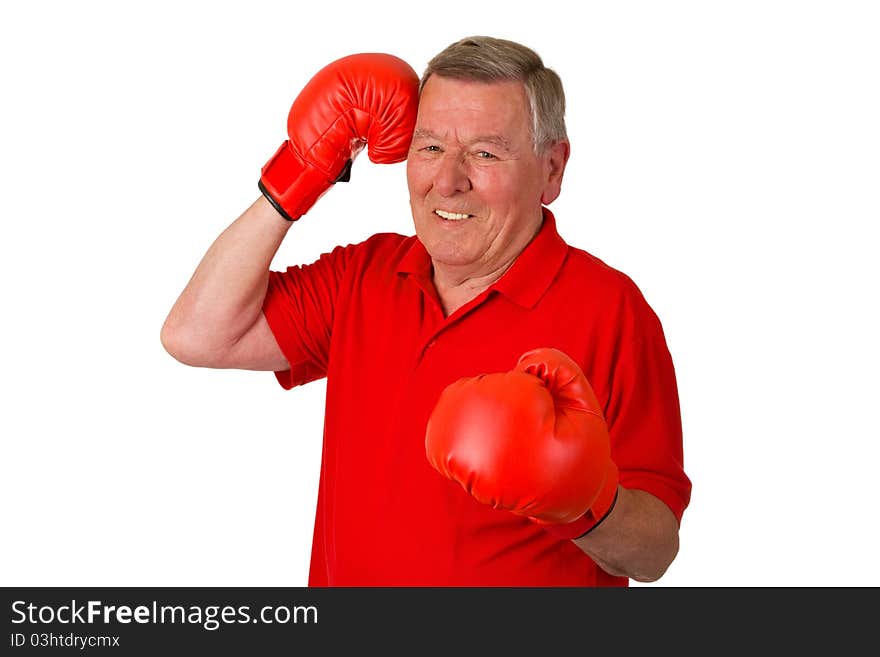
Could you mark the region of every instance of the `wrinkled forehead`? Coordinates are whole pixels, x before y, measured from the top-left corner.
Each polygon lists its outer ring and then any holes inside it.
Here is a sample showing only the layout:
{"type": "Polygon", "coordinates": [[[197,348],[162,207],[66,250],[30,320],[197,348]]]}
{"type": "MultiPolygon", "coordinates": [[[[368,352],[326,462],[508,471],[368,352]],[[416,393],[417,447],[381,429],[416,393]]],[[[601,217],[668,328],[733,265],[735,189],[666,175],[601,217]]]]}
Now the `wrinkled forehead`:
{"type": "Polygon", "coordinates": [[[512,99],[516,97],[526,98],[527,94],[525,85],[522,81],[514,79],[485,79],[468,76],[450,76],[434,73],[423,82],[419,90],[420,102],[429,91],[435,91],[440,87],[444,93],[457,93],[461,94],[470,93],[474,94],[493,89],[500,90],[502,94],[512,99]]]}
{"type": "Polygon", "coordinates": [[[524,87],[519,81],[486,82],[435,76],[428,79],[419,100],[419,108],[415,135],[440,137],[453,133],[461,133],[472,139],[482,136],[508,142],[517,141],[521,132],[530,135],[530,111],[524,87]]]}

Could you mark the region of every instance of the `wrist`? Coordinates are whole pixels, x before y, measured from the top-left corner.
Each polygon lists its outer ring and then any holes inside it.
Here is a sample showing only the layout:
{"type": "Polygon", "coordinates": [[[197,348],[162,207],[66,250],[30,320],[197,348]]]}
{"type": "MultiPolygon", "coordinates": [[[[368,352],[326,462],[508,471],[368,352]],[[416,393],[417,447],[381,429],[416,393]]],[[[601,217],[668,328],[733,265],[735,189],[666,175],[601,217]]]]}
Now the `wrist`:
{"type": "Polygon", "coordinates": [[[286,140],[262,169],[258,185],[261,192],[281,216],[290,221],[295,221],[308,211],[314,204],[332,185],[334,181],[324,172],[301,159],[290,147],[290,143],[286,140]]]}
{"type": "Polygon", "coordinates": [[[572,540],[580,538],[588,534],[601,524],[612,512],[618,499],[619,477],[619,472],[613,461],[609,461],[604,483],[596,499],[585,513],[573,522],[561,524],[540,523],[546,530],[559,538],[572,540]]]}

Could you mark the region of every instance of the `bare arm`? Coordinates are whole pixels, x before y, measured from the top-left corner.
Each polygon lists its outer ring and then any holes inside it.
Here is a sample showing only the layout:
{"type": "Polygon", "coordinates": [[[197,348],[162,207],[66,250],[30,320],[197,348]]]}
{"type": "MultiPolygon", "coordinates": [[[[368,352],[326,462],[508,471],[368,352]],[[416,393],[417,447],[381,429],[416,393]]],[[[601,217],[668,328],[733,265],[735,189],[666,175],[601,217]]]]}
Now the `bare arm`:
{"type": "Polygon", "coordinates": [[[620,487],[618,489],[618,499],[610,514],[597,526],[585,536],[574,541],[576,545],[596,562],[598,566],[611,575],[628,577],[641,582],[654,582],[663,575],[677,554],[679,546],[679,529],[678,522],[671,510],[659,499],[644,491],[620,487]]]}
{"type": "Polygon", "coordinates": [[[179,361],[197,367],[230,368],[260,370],[283,370],[289,367],[261,311],[266,293],[271,262],[292,223],[281,216],[264,197],[260,197],[213,242],[170,311],[161,329],[161,341],[166,350],[179,361]]]}

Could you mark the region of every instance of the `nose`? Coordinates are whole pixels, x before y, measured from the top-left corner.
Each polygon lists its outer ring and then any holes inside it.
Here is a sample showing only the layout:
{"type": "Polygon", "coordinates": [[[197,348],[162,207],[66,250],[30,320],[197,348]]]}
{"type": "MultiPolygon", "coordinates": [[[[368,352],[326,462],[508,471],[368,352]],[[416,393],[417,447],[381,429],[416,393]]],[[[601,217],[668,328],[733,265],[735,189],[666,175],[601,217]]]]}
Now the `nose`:
{"type": "Polygon", "coordinates": [[[465,165],[464,157],[458,152],[446,152],[440,160],[434,177],[434,187],[441,196],[450,197],[458,193],[469,191],[472,187],[465,165]]]}

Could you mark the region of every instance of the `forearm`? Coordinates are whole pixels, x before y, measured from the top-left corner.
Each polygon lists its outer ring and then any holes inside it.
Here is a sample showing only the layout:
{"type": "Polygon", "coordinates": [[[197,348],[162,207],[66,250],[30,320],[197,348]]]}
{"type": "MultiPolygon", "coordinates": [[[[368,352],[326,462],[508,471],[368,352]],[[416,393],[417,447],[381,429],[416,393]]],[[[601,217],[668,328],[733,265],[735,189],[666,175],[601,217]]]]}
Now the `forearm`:
{"type": "Polygon", "coordinates": [[[575,540],[575,544],[596,562],[605,571],[612,575],[628,577],[640,582],[651,582],[660,578],[675,558],[679,545],[677,520],[669,508],[656,497],[644,491],[621,487],[618,490],[618,499],[611,513],[597,526],[585,536],[575,540]]]}
{"type": "Polygon", "coordinates": [[[205,254],[188,283],[173,306],[162,328],[162,341],[168,351],[180,359],[190,361],[194,364],[210,364],[211,354],[223,351],[243,336],[253,325],[259,316],[266,293],[271,262],[292,223],[280,216],[264,197],[260,196],[246,211],[218,236],[205,254]]]}

